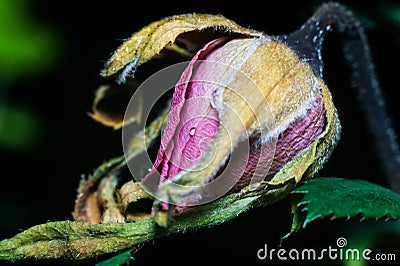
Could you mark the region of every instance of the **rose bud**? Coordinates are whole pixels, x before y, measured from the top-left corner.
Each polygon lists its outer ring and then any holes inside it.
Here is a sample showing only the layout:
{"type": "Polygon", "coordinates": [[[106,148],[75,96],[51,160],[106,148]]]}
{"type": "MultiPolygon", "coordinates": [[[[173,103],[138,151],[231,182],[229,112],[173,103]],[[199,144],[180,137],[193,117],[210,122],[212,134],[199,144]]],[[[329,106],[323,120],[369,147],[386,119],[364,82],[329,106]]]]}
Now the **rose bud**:
{"type": "Polygon", "coordinates": [[[230,193],[240,192],[241,197],[251,193],[263,193],[270,203],[286,196],[302,180],[310,178],[323,166],[339,139],[340,125],[328,88],[314,68],[283,41],[260,32],[244,28],[220,15],[188,14],[169,17],[146,26],[124,42],[107,63],[103,76],[118,75],[118,82],[137,78],[138,67],[148,62],[162,58],[169,51],[183,57],[192,57],[174,88],[168,117],[161,137],[161,141],[153,167],[148,174],[135,178],[155,198],[152,209],[155,222],[166,227],[170,213],[177,214],[189,208],[210,202],[230,193]]]}

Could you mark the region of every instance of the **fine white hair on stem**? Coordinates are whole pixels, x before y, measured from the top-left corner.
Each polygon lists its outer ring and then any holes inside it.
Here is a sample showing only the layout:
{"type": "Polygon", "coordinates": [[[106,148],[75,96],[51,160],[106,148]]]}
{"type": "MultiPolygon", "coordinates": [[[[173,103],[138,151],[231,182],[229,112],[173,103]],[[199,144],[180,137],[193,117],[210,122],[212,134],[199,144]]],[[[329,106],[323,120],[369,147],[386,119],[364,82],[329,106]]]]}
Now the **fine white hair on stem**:
{"type": "Polygon", "coordinates": [[[332,2],[321,5],[299,30],[291,34],[276,36],[276,38],[289,46],[297,53],[299,57],[308,62],[312,67],[316,75],[322,77],[323,65],[321,53],[324,37],[329,31],[336,30],[343,36],[342,43],[343,52],[351,70],[351,85],[361,108],[364,113],[369,132],[373,139],[374,147],[376,151],[388,183],[393,190],[400,192],[400,153],[398,144],[396,134],[393,128],[391,119],[387,112],[385,100],[375,71],[375,66],[372,59],[368,41],[363,28],[360,22],[351,11],[341,4],[335,2],[332,2]]]}

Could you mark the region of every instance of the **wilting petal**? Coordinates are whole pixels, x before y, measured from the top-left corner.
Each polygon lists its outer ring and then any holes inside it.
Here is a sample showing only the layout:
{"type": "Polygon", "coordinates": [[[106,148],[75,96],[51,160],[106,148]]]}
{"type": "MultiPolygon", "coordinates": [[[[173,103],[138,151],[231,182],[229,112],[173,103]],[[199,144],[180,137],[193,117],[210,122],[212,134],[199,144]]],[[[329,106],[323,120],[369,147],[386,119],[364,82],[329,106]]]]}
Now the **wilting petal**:
{"type": "Polygon", "coordinates": [[[235,172],[244,173],[230,192],[235,192],[249,185],[252,178],[256,178],[260,181],[265,180],[271,180],[276,173],[286,164],[296,156],[312,144],[325,128],[326,120],[323,98],[319,96],[311,107],[306,112],[305,116],[297,118],[278,138],[273,149],[270,143],[264,143],[258,138],[252,138],[250,156],[243,172],[237,169],[231,174],[235,176],[235,172]]]}
{"type": "Polygon", "coordinates": [[[213,94],[218,87],[202,82],[192,82],[192,75],[194,80],[198,79],[201,74],[201,69],[197,69],[197,73],[193,73],[196,61],[202,59],[211,51],[226,42],[228,38],[222,38],[210,42],[197,52],[188,66],[175,88],[171,104],[171,108],[168,118],[168,122],[163,133],[160,146],[157,157],[154,164],[153,170],[144,178],[143,182],[145,185],[149,178],[158,178],[158,170],[162,179],[156,183],[163,182],[164,178],[172,177],[179,173],[182,169],[189,169],[200,157],[202,152],[201,149],[207,149],[207,147],[214,138],[219,126],[219,120],[217,110],[212,105],[213,94]]]}

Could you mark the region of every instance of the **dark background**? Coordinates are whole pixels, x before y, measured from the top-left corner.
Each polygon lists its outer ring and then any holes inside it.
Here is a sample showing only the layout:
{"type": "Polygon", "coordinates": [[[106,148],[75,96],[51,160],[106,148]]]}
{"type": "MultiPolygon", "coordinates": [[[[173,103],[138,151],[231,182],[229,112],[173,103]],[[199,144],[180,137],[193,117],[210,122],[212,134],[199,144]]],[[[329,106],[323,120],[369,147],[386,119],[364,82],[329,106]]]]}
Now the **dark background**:
{"type": "MultiPolygon", "coordinates": [[[[262,6],[256,1],[165,1],[161,3],[144,1],[141,8],[137,2],[116,0],[103,2],[69,1],[40,1],[21,1],[21,16],[27,16],[38,25],[51,31],[54,47],[42,55],[52,62],[39,70],[12,74],[0,72],[0,91],[7,89],[0,104],[23,106],[28,113],[34,116],[40,128],[31,139],[29,127],[21,127],[19,133],[27,135],[30,143],[23,149],[5,145],[0,146],[1,181],[0,194],[0,239],[8,238],[31,226],[49,221],[70,220],[76,195],[76,191],[81,175],[89,173],[107,159],[122,154],[121,132],[103,126],[88,118],[95,89],[102,83],[99,72],[110,55],[122,42],[137,30],[149,23],[169,15],[192,12],[220,13],[242,25],[263,31],[271,35],[289,33],[299,28],[322,1],[275,1],[271,6],[267,3],[262,6]]],[[[288,199],[276,204],[248,212],[225,224],[178,235],[165,237],[146,244],[136,255],[134,265],[148,265],[157,263],[181,265],[194,263],[213,265],[223,260],[228,264],[247,261],[247,265],[262,265],[270,262],[257,260],[256,252],[266,244],[273,249],[281,237],[291,229],[291,212],[288,199]]],[[[343,135],[331,158],[319,175],[366,179],[385,186],[385,179],[372,149],[372,141],[367,134],[363,118],[350,86],[349,74],[341,51],[338,36],[332,34],[326,38],[323,54],[325,65],[325,79],[332,93],[343,127],[343,135]]],[[[364,21],[379,79],[397,132],[400,128],[400,118],[397,94],[398,84],[399,40],[399,24],[389,18],[385,10],[379,7],[392,2],[341,1],[350,7],[364,21]]],[[[312,248],[334,246],[338,237],[350,238],[355,228],[367,228],[366,233],[377,223],[360,222],[355,218],[349,221],[324,219],[312,223],[288,240],[285,247],[312,248]]],[[[390,250],[400,246],[399,238],[386,237],[383,246],[390,250]]],[[[325,264],[340,265],[338,261],[325,264]]],[[[39,265],[44,262],[28,262],[39,265]]],[[[90,265],[95,261],[84,261],[90,265]]],[[[23,265],[19,261],[13,265],[23,265]]],[[[69,262],[50,262],[64,264],[69,262]]]]}

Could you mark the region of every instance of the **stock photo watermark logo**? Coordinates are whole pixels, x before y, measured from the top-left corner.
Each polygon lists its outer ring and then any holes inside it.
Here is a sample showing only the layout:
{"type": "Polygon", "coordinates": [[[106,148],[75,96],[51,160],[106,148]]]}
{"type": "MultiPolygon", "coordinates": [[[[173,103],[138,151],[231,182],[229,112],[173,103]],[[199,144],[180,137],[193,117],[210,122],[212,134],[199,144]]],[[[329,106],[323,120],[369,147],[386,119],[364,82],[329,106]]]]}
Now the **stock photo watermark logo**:
{"type": "Polygon", "coordinates": [[[361,260],[370,261],[396,261],[397,258],[395,253],[376,253],[372,250],[368,248],[362,249],[352,248],[348,248],[348,243],[347,239],[343,237],[339,237],[336,242],[336,245],[332,246],[330,244],[327,248],[319,249],[310,248],[298,249],[294,248],[289,250],[283,248],[277,249],[273,248],[269,249],[267,244],[262,248],[257,251],[257,258],[260,260],[280,260],[284,261],[288,260],[297,261],[313,261],[330,260],[353,261],[363,261],[361,260]]]}

